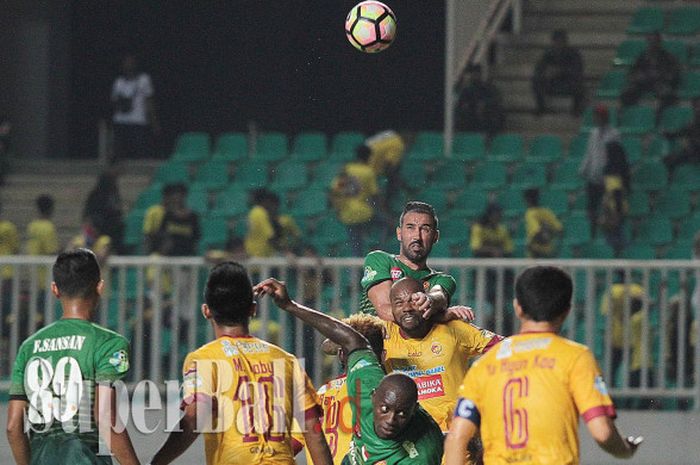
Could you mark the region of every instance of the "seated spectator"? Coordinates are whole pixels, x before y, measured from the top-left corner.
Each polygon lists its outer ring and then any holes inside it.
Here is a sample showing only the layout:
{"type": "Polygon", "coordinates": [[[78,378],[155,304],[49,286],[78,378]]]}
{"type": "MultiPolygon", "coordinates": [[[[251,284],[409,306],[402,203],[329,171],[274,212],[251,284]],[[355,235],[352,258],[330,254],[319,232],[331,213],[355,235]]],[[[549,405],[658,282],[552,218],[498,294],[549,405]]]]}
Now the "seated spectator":
{"type": "Polygon", "coordinates": [[[660,102],[659,113],[666,107],[674,103],[676,99],[676,92],[680,79],[681,69],[678,60],[670,53],[663,48],[661,36],[658,32],[647,36],[647,49],[639,56],[630,70],[627,77],[627,84],[621,96],[621,101],[624,106],[635,105],[643,95],[649,92],[653,93],[660,102]]]}
{"type": "Polygon", "coordinates": [[[219,249],[211,249],[206,252],[205,259],[212,264],[217,264],[229,261],[239,262],[244,262],[248,259],[244,242],[240,237],[230,236],[223,250],[219,249]]]}
{"type": "Polygon", "coordinates": [[[630,189],[630,170],[624,148],[619,142],[612,142],[606,145],[607,153],[607,162],[604,169],[604,192],[602,203],[601,215],[599,221],[607,241],[613,249],[616,258],[620,258],[626,243],[624,229],[626,217],[629,209],[627,199],[630,189]]]}
{"type": "Polygon", "coordinates": [[[689,163],[700,163],[700,98],[693,99],[693,119],[689,125],[679,131],[671,133],[665,133],[665,137],[674,138],[678,137],[682,138],[682,148],[664,157],[663,161],[667,168],[670,179],[678,165],[689,163]]]}
{"type": "MultiPolygon", "coordinates": [[[[0,203],[0,256],[9,256],[19,254],[19,235],[16,225],[10,221],[2,218],[2,206],[0,203]]],[[[0,278],[2,281],[12,279],[13,273],[12,267],[8,265],[0,269],[0,278]]]]}
{"type": "MultiPolygon", "coordinates": [[[[0,334],[0,347],[1,353],[7,353],[6,343],[10,333],[9,329],[8,320],[11,313],[12,299],[12,280],[15,275],[14,267],[10,265],[0,267],[0,326],[3,330],[0,334]]],[[[19,253],[20,244],[18,231],[16,226],[12,222],[2,218],[1,203],[0,205],[0,257],[15,255],[19,253]]],[[[2,357],[3,361],[0,361],[0,376],[9,374],[9,368],[6,364],[7,357],[2,357]]]]}
{"type": "Polygon", "coordinates": [[[8,118],[4,116],[0,116],[0,185],[2,184],[4,175],[8,172],[10,145],[10,139],[12,126],[8,118]]]}
{"type": "Polygon", "coordinates": [[[527,206],[525,214],[526,237],[527,253],[529,258],[551,258],[557,255],[559,247],[559,240],[563,231],[563,225],[551,209],[539,206],[539,190],[534,188],[525,190],[524,195],[527,206]]]}
{"type": "Polygon", "coordinates": [[[376,197],[379,192],[375,173],[369,164],[371,152],[368,146],[362,145],[356,149],[356,160],[346,164],[342,171],[332,182],[330,196],[331,202],[337,213],[339,220],[346,226],[350,240],[352,255],[358,257],[363,256],[364,241],[375,216],[376,197]]]}
{"type": "Polygon", "coordinates": [[[144,220],[144,231],[146,243],[146,252],[169,256],[192,256],[198,253],[198,242],[200,238],[200,228],[198,215],[186,206],[187,187],[183,184],[171,184],[164,187],[162,204],[150,207],[147,211],[144,220]]]}
{"type": "Polygon", "coordinates": [[[572,114],[580,114],[583,108],[585,93],[583,67],[583,62],[580,52],[568,44],[568,37],[565,30],[555,30],[551,37],[551,47],[546,51],[536,65],[532,84],[536,102],[536,114],[539,115],[547,111],[545,97],[549,95],[564,95],[572,97],[572,114]]]}
{"type": "Polygon", "coordinates": [[[123,252],[122,245],[124,226],[122,217],[121,198],[117,181],[117,170],[111,169],[101,174],[95,186],[89,194],[84,206],[83,213],[83,220],[88,221],[102,233],[111,238],[111,248],[115,253],[119,254],[123,252]]]}
{"type": "Polygon", "coordinates": [[[301,232],[292,217],[279,214],[280,200],[278,195],[264,188],[253,191],[253,206],[248,215],[248,229],[244,241],[246,254],[251,257],[269,257],[277,255],[293,255],[301,232]]]}
{"type": "Polygon", "coordinates": [[[592,238],[596,236],[600,207],[604,191],[604,169],[607,162],[607,154],[606,147],[608,143],[620,140],[620,132],[609,124],[609,112],[607,106],[600,104],[594,108],[593,115],[595,126],[589,136],[584,158],[579,169],[579,174],[586,180],[587,202],[587,212],[590,223],[590,232],[592,238]]]}
{"type": "Polygon", "coordinates": [[[58,253],[59,248],[59,244],[55,226],[51,219],[54,211],[54,200],[52,196],[46,195],[41,195],[36,200],[36,205],[38,212],[38,218],[29,223],[26,230],[26,253],[29,255],[54,255],[58,253]]]}
{"type": "Polygon", "coordinates": [[[496,203],[490,203],[478,221],[472,225],[471,232],[470,244],[474,257],[485,258],[499,258],[512,256],[514,247],[510,233],[506,225],[501,222],[502,216],[502,207],[496,203]]]}
{"type": "Polygon", "coordinates": [[[95,255],[100,265],[104,266],[105,262],[112,251],[112,240],[110,236],[103,233],[97,225],[88,216],[81,227],[81,232],[72,239],[67,249],[86,248],[92,251],[95,255]]]}
{"type": "Polygon", "coordinates": [[[501,95],[497,87],[488,80],[483,80],[481,66],[473,65],[466,69],[469,77],[460,93],[457,109],[457,121],[456,126],[458,130],[466,131],[485,132],[490,136],[502,130],[505,120],[505,116],[502,104],[501,95]]]}

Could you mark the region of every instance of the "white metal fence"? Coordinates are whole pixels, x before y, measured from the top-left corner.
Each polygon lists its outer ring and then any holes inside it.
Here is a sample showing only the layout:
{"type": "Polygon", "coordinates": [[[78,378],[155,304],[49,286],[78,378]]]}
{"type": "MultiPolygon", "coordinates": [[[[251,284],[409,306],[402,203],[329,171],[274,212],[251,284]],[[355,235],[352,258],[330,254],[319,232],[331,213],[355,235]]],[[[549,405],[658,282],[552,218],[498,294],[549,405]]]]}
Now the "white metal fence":
{"type": "MultiPolygon", "coordinates": [[[[651,261],[558,260],[547,262],[563,267],[572,275],[575,287],[572,310],[563,329],[564,335],[591,347],[599,361],[612,392],[630,407],[654,404],[670,408],[700,405],[700,346],[697,342],[697,310],[691,303],[696,283],[700,282],[700,261],[651,261]],[[620,274],[621,310],[601,314],[601,306],[612,303],[610,290],[620,274]],[[616,349],[613,334],[613,315],[621,319],[623,349],[616,349]],[[630,288],[633,283],[642,287],[645,296],[637,305],[630,288]]],[[[200,312],[203,288],[210,265],[200,258],[111,257],[102,270],[107,286],[96,321],[129,337],[132,342],[132,360],[131,381],[179,379],[181,364],[186,353],[211,339],[213,333],[200,312]]],[[[19,344],[27,335],[60,317],[60,308],[50,292],[50,270],[54,257],[0,257],[0,268],[12,269],[12,277],[2,280],[0,332],[3,341],[0,350],[0,388],[8,388],[10,370],[19,344]]],[[[249,261],[247,265],[253,280],[274,276],[287,281],[293,298],[319,309],[343,315],[357,311],[361,288],[362,260],[353,258],[339,259],[300,258],[293,261],[276,258],[249,261]]],[[[518,330],[511,303],[514,276],[523,268],[540,261],[513,259],[433,259],[431,267],[452,273],[458,283],[453,302],[473,306],[477,315],[476,324],[506,335],[518,330]]],[[[330,362],[319,355],[320,336],[277,309],[266,297],[259,304],[257,321],[252,325],[255,334],[278,343],[287,350],[306,359],[306,365],[317,386],[328,372],[330,362]]]]}

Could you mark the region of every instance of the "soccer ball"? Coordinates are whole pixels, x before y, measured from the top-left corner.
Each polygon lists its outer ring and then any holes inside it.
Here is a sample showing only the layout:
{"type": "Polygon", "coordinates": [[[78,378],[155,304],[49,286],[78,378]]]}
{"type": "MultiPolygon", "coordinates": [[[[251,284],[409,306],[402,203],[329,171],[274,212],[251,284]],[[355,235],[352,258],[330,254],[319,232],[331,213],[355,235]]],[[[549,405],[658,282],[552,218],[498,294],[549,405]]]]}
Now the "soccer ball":
{"type": "Polygon", "coordinates": [[[357,49],[367,53],[376,53],[384,50],[389,47],[394,39],[396,32],[396,18],[392,10],[384,4],[378,1],[363,1],[352,8],[348,14],[345,23],[345,29],[346,35],[351,44],[357,49]]]}

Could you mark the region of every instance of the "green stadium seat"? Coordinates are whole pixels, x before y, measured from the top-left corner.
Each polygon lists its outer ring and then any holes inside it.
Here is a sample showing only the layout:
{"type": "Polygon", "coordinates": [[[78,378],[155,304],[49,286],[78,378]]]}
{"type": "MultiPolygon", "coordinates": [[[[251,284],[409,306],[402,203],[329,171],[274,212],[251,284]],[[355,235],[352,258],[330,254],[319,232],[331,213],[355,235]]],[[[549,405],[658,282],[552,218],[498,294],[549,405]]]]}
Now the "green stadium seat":
{"type": "Polygon", "coordinates": [[[438,242],[434,244],[431,250],[431,257],[436,257],[447,258],[451,257],[451,250],[450,252],[451,244],[449,241],[441,239],[438,242]]]}
{"type": "Polygon", "coordinates": [[[125,221],[124,238],[124,243],[130,253],[138,253],[143,242],[143,232],[144,210],[132,210],[126,217],[125,221]]]}
{"type": "Polygon", "coordinates": [[[646,43],[644,40],[633,39],[624,41],[618,46],[613,63],[617,66],[631,66],[644,51],[646,47],[646,43]]]}
{"type": "Polygon", "coordinates": [[[399,167],[399,175],[407,185],[415,188],[427,184],[427,175],[424,163],[420,161],[412,160],[404,160],[399,167]]]}
{"type": "Polygon", "coordinates": [[[189,188],[186,200],[187,206],[201,216],[207,213],[209,208],[209,192],[205,186],[198,185],[195,189],[194,184],[189,188]]]}
{"type": "Polygon", "coordinates": [[[496,161],[487,161],[476,167],[471,184],[484,189],[498,189],[506,184],[507,176],[506,168],[503,163],[496,161]]]}
{"type": "Polygon", "coordinates": [[[544,134],[536,137],[531,144],[526,157],[526,161],[536,161],[544,163],[549,163],[561,159],[563,155],[563,148],[561,139],[557,136],[544,134]]]}
{"type": "Polygon", "coordinates": [[[660,161],[646,161],[648,162],[641,163],[631,177],[633,186],[632,191],[642,189],[647,191],[654,190],[661,190],[666,187],[668,178],[665,166],[660,161]]]}
{"type": "Polygon", "coordinates": [[[235,182],[236,184],[245,185],[247,189],[263,188],[268,182],[269,171],[267,163],[253,161],[249,161],[244,164],[241,164],[237,169],[234,176],[235,182]]]}
{"type": "Polygon", "coordinates": [[[323,161],[316,167],[312,184],[316,188],[329,189],[333,180],[343,169],[345,163],[332,161],[323,161]]]}
{"type": "Polygon", "coordinates": [[[209,152],[199,151],[177,151],[173,153],[170,159],[175,162],[188,163],[198,163],[206,161],[210,156],[209,152]]]}
{"type": "Polygon", "coordinates": [[[648,34],[661,31],[664,25],[664,16],[663,12],[660,8],[650,7],[638,9],[635,13],[630,24],[627,29],[627,34],[648,34]]]}
{"type": "Polygon", "coordinates": [[[692,99],[700,97],[700,73],[695,71],[691,71],[683,73],[680,84],[678,90],[678,97],[682,99],[692,99]]]}
{"type": "Polygon", "coordinates": [[[220,192],[216,197],[214,208],[211,216],[228,218],[242,215],[248,212],[250,199],[249,192],[244,186],[239,186],[233,185],[228,188],[220,192]]]}
{"type": "Polygon", "coordinates": [[[583,215],[572,215],[565,221],[564,228],[563,244],[571,246],[582,246],[586,244],[590,241],[590,224],[588,218],[583,215]]]}
{"type": "Polygon", "coordinates": [[[157,170],[154,176],[154,181],[161,183],[164,185],[179,183],[189,184],[190,180],[190,169],[189,164],[184,162],[168,161],[160,166],[157,170]]]}
{"type": "Polygon", "coordinates": [[[300,193],[293,205],[290,212],[294,217],[303,218],[312,217],[327,214],[329,210],[328,191],[323,189],[307,189],[300,193]]]}
{"type": "Polygon", "coordinates": [[[334,136],[331,146],[331,152],[329,158],[330,160],[338,162],[347,161],[355,159],[355,153],[357,146],[364,144],[365,138],[363,134],[356,132],[340,132],[334,136]]]}
{"type": "Polygon", "coordinates": [[[568,193],[566,189],[554,188],[551,188],[540,191],[540,205],[547,208],[551,209],[556,215],[560,217],[568,212],[569,208],[568,203],[568,193]]]}
{"type": "Polygon", "coordinates": [[[279,161],[286,158],[288,154],[288,139],[285,134],[278,132],[269,132],[261,135],[257,141],[255,153],[252,154],[252,159],[256,160],[271,161],[279,161]]]}
{"type": "Polygon", "coordinates": [[[524,156],[524,144],[522,136],[518,134],[498,134],[492,141],[489,152],[488,160],[493,161],[515,162],[521,160],[524,156]]]}
{"type": "Polygon", "coordinates": [[[160,203],[162,199],[162,194],[163,184],[159,183],[153,183],[140,193],[134,205],[134,210],[145,210],[149,207],[160,203]]]}
{"type": "Polygon", "coordinates": [[[619,127],[620,132],[624,134],[644,135],[652,131],[655,125],[655,113],[653,108],[641,105],[636,105],[625,108],[620,116],[619,127]]]}
{"type": "Polygon", "coordinates": [[[333,216],[327,216],[320,220],[316,227],[315,233],[313,235],[314,240],[325,245],[348,243],[349,239],[346,226],[344,225],[333,216]]]}
{"type": "Polygon", "coordinates": [[[441,214],[439,217],[440,221],[439,225],[440,235],[440,240],[450,244],[454,244],[461,241],[463,242],[469,240],[469,228],[465,217],[461,216],[449,215],[449,216],[441,214]]]}
{"type": "Polygon", "coordinates": [[[201,253],[212,248],[224,248],[229,236],[229,227],[228,222],[226,219],[219,217],[207,217],[205,220],[200,222],[202,234],[199,247],[201,253]]]}
{"type": "Polygon", "coordinates": [[[275,192],[284,191],[297,190],[305,186],[308,181],[307,165],[296,160],[288,160],[279,164],[271,169],[272,173],[272,183],[269,188],[275,192]]]}
{"type": "Polygon", "coordinates": [[[180,135],[177,140],[175,146],[175,152],[179,152],[183,153],[190,152],[202,152],[208,154],[210,151],[210,136],[204,132],[187,132],[180,135]]]}
{"type": "Polygon", "coordinates": [[[675,107],[667,107],[662,114],[658,126],[658,130],[661,132],[668,132],[675,133],[687,126],[693,120],[693,110],[688,107],[673,106],[675,107]]]}
{"type": "Polygon", "coordinates": [[[248,142],[245,133],[231,132],[220,135],[216,142],[215,151],[213,158],[217,160],[225,160],[232,161],[241,160],[248,157],[248,142]]]}
{"type": "Polygon", "coordinates": [[[643,156],[643,146],[641,138],[632,136],[626,136],[622,138],[621,143],[625,151],[627,158],[628,162],[635,163],[641,160],[643,156]]]}
{"type": "MultiPolygon", "coordinates": [[[[679,226],[678,237],[679,241],[682,240],[692,244],[692,242],[695,236],[700,230],[700,211],[697,211],[680,222],[680,228],[679,226]]],[[[689,255],[691,247],[687,247],[686,252],[689,255]]]]}
{"type": "Polygon", "coordinates": [[[690,55],[689,64],[694,67],[696,67],[700,66],[700,43],[695,43],[691,48],[690,55]]]}
{"type": "Polygon", "coordinates": [[[671,221],[665,216],[656,215],[648,218],[640,224],[637,239],[641,242],[649,244],[653,246],[662,246],[670,244],[673,240],[673,227],[671,221]]]}
{"type": "Polygon", "coordinates": [[[516,167],[514,171],[510,185],[511,188],[525,189],[530,188],[541,188],[547,184],[546,167],[545,163],[530,161],[526,161],[516,167]]]}
{"type": "Polygon", "coordinates": [[[587,150],[588,138],[589,138],[588,134],[579,134],[572,140],[569,146],[568,153],[568,161],[573,160],[581,160],[584,156],[587,150]]]}
{"type": "MultiPolygon", "coordinates": [[[[589,132],[594,128],[593,113],[593,107],[588,107],[584,112],[582,118],[581,131],[585,133],[589,132]]],[[[615,107],[608,107],[610,124],[613,126],[618,126],[618,109],[615,107]]]]}
{"type": "Polygon", "coordinates": [[[294,159],[307,162],[319,161],[327,157],[327,139],[326,135],[320,132],[306,132],[298,135],[294,140],[291,153],[291,157],[294,159]]]}
{"type": "Polygon", "coordinates": [[[229,182],[229,174],[230,166],[228,161],[215,161],[213,160],[206,163],[199,168],[195,177],[194,182],[200,185],[206,186],[210,190],[219,190],[225,187],[229,182]]]}
{"type": "Polygon", "coordinates": [[[583,179],[578,173],[580,164],[580,160],[576,159],[569,159],[564,162],[555,168],[551,185],[552,189],[557,189],[571,191],[582,189],[584,184],[583,179]]]}
{"type": "Polygon", "coordinates": [[[485,142],[485,136],[480,133],[457,133],[453,141],[452,154],[453,159],[460,161],[467,162],[479,161],[484,159],[486,153],[485,142]]]}
{"type": "Polygon", "coordinates": [[[687,64],[688,60],[688,50],[687,46],[684,42],[675,40],[663,40],[663,48],[670,53],[675,56],[681,65],[687,64]]]}
{"type": "Polygon", "coordinates": [[[659,161],[666,155],[671,151],[671,142],[667,139],[660,135],[655,135],[649,143],[647,150],[646,158],[651,161],[659,161]]]}
{"type": "Polygon", "coordinates": [[[583,255],[581,258],[594,259],[614,259],[614,252],[612,248],[605,239],[601,238],[597,238],[584,246],[583,255]]]}
{"type": "Polygon", "coordinates": [[[415,196],[416,200],[422,201],[432,205],[438,213],[439,212],[447,210],[448,200],[447,192],[442,188],[429,184],[430,187],[423,189],[415,196]]]}
{"type": "Polygon", "coordinates": [[[696,7],[684,7],[673,10],[668,13],[665,27],[663,32],[666,34],[675,35],[680,35],[684,36],[693,35],[700,31],[700,9],[696,7]]]}
{"type": "Polygon", "coordinates": [[[419,160],[426,161],[439,159],[443,156],[444,146],[443,136],[440,132],[427,131],[418,133],[414,142],[410,148],[406,157],[411,160],[419,160]]]}
{"type": "Polygon", "coordinates": [[[523,191],[519,189],[515,186],[511,185],[509,189],[503,191],[496,197],[499,204],[503,209],[503,214],[507,217],[522,217],[524,214],[527,207],[523,197],[523,191]]]}
{"type": "Polygon", "coordinates": [[[700,191],[700,165],[695,164],[679,165],[674,171],[672,179],[672,184],[675,186],[681,187],[686,190],[695,192],[700,191]]]}
{"type": "Polygon", "coordinates": [[[463,190],[455,199],[452,210],[454,214],[458,214],[466,218],[475,218],[483,213],[487,204],[488,196],[486,192],[482,189],[476,189],[472,188],[463,190]]]}
{"type": "Polygon", "coordinates": [[[466,183],[465,163],[455,160],[446,160],[439,164],[441,165],[432,174],[430,177],[430,185],[434,187],[438,187],[445,190],[449,190],[460,189],[464,187],[466,183]]]}
{"type": "Polygon", "coordinates": [[[604,75],[596,92],[596,96],[598,99],[617,100],[620,96],[625,85],[626,79],[626,70],[611,70],[604,75]]]}
{"type": "Polygon", "coordinates": [[[691,211],[691,200],[689,192],[682,188],[673,186],[669,189],[665,190],[660,194],[655,207],[656,211],[665,215],[670,219],[675,220],[679,220],[688,216],[691,211]]]}
{"type": "Polygon", "coordinates": [[[628,194],[627,199],[629,207],[629,216],[633,218],[637,218],[646,217],[650,212],[649,200],[649,196],[646,191],[641,191],[633,190],[628,194]]]}
{"type": "Polygon", "coordinates": [[[633,243],[626,247],[623,251],[622,258],[626,259],[637,260],[652,260],[656,258],[656,252],[654,247],[648,244],[641,244],[633,243]]]}

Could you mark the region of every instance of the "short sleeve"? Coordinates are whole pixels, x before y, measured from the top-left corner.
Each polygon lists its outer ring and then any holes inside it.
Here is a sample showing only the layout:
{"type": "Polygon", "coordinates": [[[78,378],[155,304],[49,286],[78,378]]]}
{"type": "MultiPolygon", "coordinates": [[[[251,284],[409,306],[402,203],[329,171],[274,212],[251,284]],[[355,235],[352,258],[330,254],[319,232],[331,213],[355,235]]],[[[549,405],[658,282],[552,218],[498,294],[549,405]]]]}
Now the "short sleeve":
{"type": "Polygon", "coordinates": [[[27,360],[26,357],[26,352],[21,347],[14,362],[11,378],[11,383],[9,391],[9,395],[11,399],[17,399],[26,400],[26,394],[24,386],[24,377],[27,360]]]}
{"type": "Polygon", "coordinates": [[[433,286],[436,285],[440,286],[447,295],[448,299],[448,304],[456,290],[456,281],[451,275],[443,273],[439,273],[432,281],[433,286]]]}
{"type": "Polygon", "coordinates": [[[183,364],[183,382],[182,389],[183,405],[188,405],[195,401],[211,399],[215,395],[214,391],[216,384],[216,372],[213,360],[201,360],[197,358],[193,354],[189,354],[183,364]]]}
{"type": "Polygon", "coordinates": [[[362,397],[371,395],[370,391],[374,389],[385,375],[376,355],[369,349],[361,349],[352,352],[349,356],[347,362],[347,379],[346,383],[349,396],[354,397],[360,394],[362,397]],[[363,390],[363,392],[359,392],[360,386],[372,386],[371,390],[363,390]]]}
{"type": "Polygon", "coordinates": [[[462,352],[465,357],[472,357],[486,352],[494,345],[502,339],[493,332],[462,321],[454,321],[449,323],[450,328],[455,333],[455,338],[459,343],[462,352]]]}
{"type": "Polygon", "coordinates": [[[458,391],[455,415],[471,420],[473,419],[460,413],[460,406],[469,405],[472,410],[478,410],[482,402],[481,392],[479,382],[479,377],[477,365],[474,365],[466,374],[458,391]]]}
{"type": "Polygon", "coordinates": [[[148,235],[156,234],[160,228],[164,215],[164,211],[163,207],[159,205],[154,205],[156,206],[149,207],[144,217],[143,228],[143,234],[148,235]]]}
{"type": "Polygon", "coordinates": [[[391,279],[391,265],[389,257],[384,252],[378,251],[373,251],[366,256],[364,262],[364,273],[361,282],[362,289],[366,292],[375,285],[381,282],[391,279]]]}
{"type": "Polygon", "coordinates": [[[248,217],[249,235],[252,237],[258,237],[267,240],[275,236],[275,230],[269,220],[267,212],[263,208],[258,206],[253,208],[250,212],[248,217]]]}
{"type": "Polygon", "coordinates": [[[612,418],[616,417],[615,409],[604,382],[599,368],[593,356],[589,350],[585,350],[576,360],[571,368],[569,379],[570,386],[576,406],[584,421],[587,422],[599,416],[607,416],[612,418]]]}
{"type": "Polygon", "coordinates": [[[95,382],[112,382],[123,378],[128,371],[130,363],[130,350],[128,341],[123,336],[115,335],[101,344],[96,356],[96,361],[95,382]]]}
{"type": "Polygon", "coordinates": [[[479,250],[482,246],[483,242],[483,237],[481,225],[478,223],[473,223],[470,234],[470,246],[473,251],[479,250]]]}

